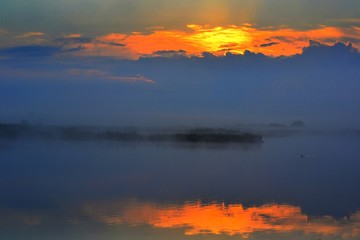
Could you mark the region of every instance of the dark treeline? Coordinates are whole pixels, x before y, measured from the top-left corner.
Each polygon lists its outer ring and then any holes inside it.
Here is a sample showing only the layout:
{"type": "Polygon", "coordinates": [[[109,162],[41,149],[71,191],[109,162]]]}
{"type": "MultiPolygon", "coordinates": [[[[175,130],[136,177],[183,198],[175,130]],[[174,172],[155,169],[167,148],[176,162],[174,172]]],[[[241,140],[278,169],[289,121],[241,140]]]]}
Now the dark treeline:
{"type": "Polygon", "coordinates": [[[53,139],[76,140],[98,140],[121,141],[173,141],[199,143],[203,142],[216,143],[255,143],[262,142],[262,135],[227,129],[208,128],[187,130],[173,133],[149,134],[139,134],[135,129],[109,130],[100,130],[99,128],[91,127],[62,127],[40,126],[32,126],[25,123],[19,124],[0,124],[0,138],[6,139],[27,138],[40,138],[53,139]]]}

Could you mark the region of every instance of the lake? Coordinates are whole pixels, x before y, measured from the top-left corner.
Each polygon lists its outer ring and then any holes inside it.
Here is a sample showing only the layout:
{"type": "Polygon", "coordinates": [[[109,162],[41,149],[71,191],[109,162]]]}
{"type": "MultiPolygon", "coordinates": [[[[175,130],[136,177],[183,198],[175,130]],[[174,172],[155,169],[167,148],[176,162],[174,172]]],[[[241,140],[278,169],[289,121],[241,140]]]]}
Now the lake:
{"type": "Polygon", "coordinates": [[[35,139],[0,140],[0,239],[81,239],[137,239],[141,240],[160,239],[338,239],[360,239],[360,137],[351,135],[321,134],[308,131],[288,136],[264,137],[264,143],[252,144],[214,144],[150,142],[82,141],[48,140],[35,139]]]}

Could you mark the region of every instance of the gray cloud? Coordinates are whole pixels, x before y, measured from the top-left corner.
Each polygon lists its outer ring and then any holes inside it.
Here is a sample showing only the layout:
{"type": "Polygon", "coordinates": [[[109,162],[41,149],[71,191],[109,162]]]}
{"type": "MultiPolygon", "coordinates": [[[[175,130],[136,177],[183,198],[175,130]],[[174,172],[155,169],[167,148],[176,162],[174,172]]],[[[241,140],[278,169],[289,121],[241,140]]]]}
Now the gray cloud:
{"type": "Polygon", "coordinates": [[[111,46],[116,46],[123,47],[127,45],[121,43],[111,42],[103,41],[95,40],[94,43],[103,44],[105,44],[111,46]]]}
{"type": "Polygon", "coordinates": [[[154,57],[159,57],[172,58],[185,57],[187,56],[187,52],[183,50],[164,50],[160,51],[157,51],[150,55],[154,57]]]}
{"type": "Polygon", "coordinates": [[[0,29],[0,35],[3,35],[8,33],[9,32],[3,29],[0,29]]]}
{"type": "Polygon", "coordinates": [[[58,37],[60,38],[55,38],[54,41],[55,43],[59,43],[64,45],[71,44],[79,44],[88,43],[92,42],[92,39],[87,37],[58,37]]]}
{"type": "Polygon", "coordinates": [[[260,47],[268,47],[279,44],[278,42],[271,42],[269,43],[261,44],[260,47]]]}
{"type": "Polygon", "coordinates": [[[61,51],[61,48],[52,46],[22,46],[20,47],[16,47],[4,49],[0,50],[0,55],[8,57],[48,57],[52,56],[61,51]]]}
{"type": "Polygon", "coordinates": [[[121,76],[115,75],[107,71],[104,71],[96,69],[71,69],[67,71],[70,75],[81,75],[86,77],[95,78],[99,78],[103,79],[116,81],[133,82],[155,83],[155,81],[147,78],[141,75],[129,76],[121,76]]]}
{"type": "Polygon", "coordinates": [[[292,41],[294,40],[287,37],[281,36],[274,36],[269,39],[274,39],[285,42],[290,43],[294,42],[292,41]]]}

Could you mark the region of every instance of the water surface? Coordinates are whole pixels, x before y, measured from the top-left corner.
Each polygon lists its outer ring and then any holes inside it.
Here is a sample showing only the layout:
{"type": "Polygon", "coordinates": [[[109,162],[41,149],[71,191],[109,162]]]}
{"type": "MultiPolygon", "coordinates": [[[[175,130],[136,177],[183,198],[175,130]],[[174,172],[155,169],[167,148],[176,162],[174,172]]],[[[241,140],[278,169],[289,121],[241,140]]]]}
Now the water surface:
{"type": "Polygon", "coordinates": [[[0,239],[233,239],[360,239],[360,192],[358,188],[360,181],[360,137],[303,133],[298,135],[275,138],[265,138],[263,144],[225,144],[138,143],[132,142],[39,140],[0,140],[0,239]]]}

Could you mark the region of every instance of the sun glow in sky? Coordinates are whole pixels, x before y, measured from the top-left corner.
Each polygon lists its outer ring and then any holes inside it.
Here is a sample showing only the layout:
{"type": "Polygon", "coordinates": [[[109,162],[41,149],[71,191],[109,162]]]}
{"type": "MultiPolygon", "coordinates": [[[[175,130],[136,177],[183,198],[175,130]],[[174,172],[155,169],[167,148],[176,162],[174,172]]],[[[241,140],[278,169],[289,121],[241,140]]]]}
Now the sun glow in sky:
{"type": "MultiPolygon", "coordinates": [[[[203,49],[208,52],[215,53],[225,51],[234,47],[239,46],[245,46],[252,42],[252,39],[250,35],[246,26],[240,27],[235,26],[223,27],[218,27],[208,28],[197,25],[188,25],[189,28],[194,30],[194,33],[189,36],[185,39],[189,41],[198,47],[198,49],[203,49]]],[[[236,53],[243,53],[243,51],[240,51],[235,48],[232,50],[236,53]]]]}
{"type": "Polygon", "coordinates": [[[252,0],[203,0],[194,2],[187,0],[176,3],[172,1],[155,0],[151,1],[106,0],[100,1],[88,0],[85,9],[81,0],[68,1],[40,0],[31,0],[32,4],[24,6],[24,2],[19,0],[5,0],[0,12],[3,21],[0,22],[0,48],[35,45],[60,47],[75,56],[107,56],[123,59],[136,59],[146,56],[163,56],[170,57],[175,55],[188,56],[201,56],[205,52],[211,53],[217,56],[222,56],[229,52],[235,54],[242,54],[247,50],[273,57],[288,56],[301,53],[303,48],[307,46],[310,39],[327,44],[333,44],[339,41],[347,43],[352,42],[354,47],[360,48],[360,22],[356,10],[360,5],[359,1],[321,0],[316,1],[252,0]],[[23,9],[30,9],[24,13],[23,9]]]}
{"type": "MultiPolygon", "coordinates": [[[[142,56],[165,54],[178,54],[190,56],[201,56],[204,52],[208,52],[218,56],[222,56],[229,52],[235,54],[242,54],[247,50],[257,53],[262,53],[266,55],[274,57],[283,56],[289,56],[301,53],[303,48],[309,45],[309,39],[331,44],[349,38],[360,41],[360,33],[359,28],[354,27],[343,29],[338,27],[322,26],[313,29],[303,30],[298,30],[290,28],[278,28],[270,27],[261,29],[249,24],[245,24],[241,26],[232,25],[226,26],[215,26],[188,24],[186,31],[176,30],[167,30],[159,28],[149,33],[134,32],[129,34],[117,33],[112,33],[98,37],[94,40],[81,46],[83,50],[74,54],[89,55],[112,56],[120,58],[125,58],[136,59],[142,56]]],[[[76,48],[80,44],[75,42],[67,46],[69,48],[76,48]]],[[[355,47],[360,46],[355,43],[355,47]]]]}

